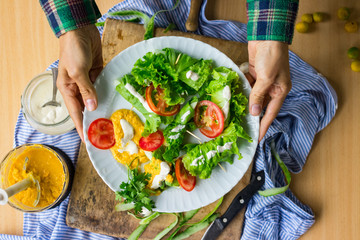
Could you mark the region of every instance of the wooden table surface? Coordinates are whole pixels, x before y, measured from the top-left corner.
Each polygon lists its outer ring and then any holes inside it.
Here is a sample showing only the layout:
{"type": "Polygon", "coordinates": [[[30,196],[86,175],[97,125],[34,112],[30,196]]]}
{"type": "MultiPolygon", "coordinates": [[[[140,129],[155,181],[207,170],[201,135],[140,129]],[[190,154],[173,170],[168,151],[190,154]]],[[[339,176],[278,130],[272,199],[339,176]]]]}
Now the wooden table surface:
{"type": "MultiPolygon", "coordinates": [[[[344,6],[355,8],[352,17],[360,23],[360,7],[357,0],[344,0],[340,2],[335,0],[314,1],[308,0],[302,0],[299,10],[299,16],[304,13],[319,11],[327,13],[328,17],[325,22],[314,24],[310,33],[306,34],[295,33],[291,49],[320,72],[325,75],[338,94],[339,106],[337,113],[330,125],[317,135],[306,164],[302,172],[293,176],[293,180],[290,187],[297,197],[312,208],[315,214],[316,221],[312,228],[300,239],[358,239],[360,234],[360,192],[358,186],[360,179],[360,117],[359,108],[360,74],[350,71],[350,61],[346,55],[347,49],[353,46],[360,47],[360,31],[352,34],[346,33],[343,28],[344,23],[336,19],[336,11],[339,7],[344,6]]],[[[0,0],[0,48],[1,58],[0,65],[1,81],[0,108],[4,110],[0,113],[2,125],[0,129],[0,155],[1,159],[12,147],[13,143],[14,129],[20,106],[20,96],[28,81],[34,76],[44,71],[48,65],[58,58],[58,41],[52,32],[37,0],[26,1],[20,0],[0,0]]],[[[206,14],[209,19],[218,19],[246,21],[245,0],[208,0],[206,14]]],[[[22,235],[22,227],[23,215],[7,206],[0,206],[0,233],[22,235]]],[[[113,0],[97,0],[98,5],[102,13],[119,1],[113,0]]]]}

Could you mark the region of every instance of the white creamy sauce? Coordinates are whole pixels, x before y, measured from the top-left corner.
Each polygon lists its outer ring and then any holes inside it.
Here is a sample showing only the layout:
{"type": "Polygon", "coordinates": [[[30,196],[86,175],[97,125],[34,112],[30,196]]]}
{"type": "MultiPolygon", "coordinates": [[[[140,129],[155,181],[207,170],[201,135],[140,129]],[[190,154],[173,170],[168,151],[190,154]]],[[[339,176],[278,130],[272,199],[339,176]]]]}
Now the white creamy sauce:
{"type": "Polygon", "coordinates": [[[169,136],[169,137],[167,138],[172,139],[174,140],[179,138],[180,134],[179,132],[178,134],[169,136]]]}
{"type": "Polygon", "coordinates": [[[56,101],[61,105],[58,107],[52,106],[48,106],[42,107],[45,103],[49,102],[52,98],[52,92],[53,84],[51,78],[47,78],[38,83],[34,88],[35,89],[31,92],[30,101],[30,108],[31,116],[37,121],[44,124],[53,124],[58,123],[62,121],[67,118],[69,114],[67,109],[64,103],[64,101],[59,91],[56,95],[56,101]]]}
{"type": "Polygon", "coordinates": [[[127,83],[125,86],[125,87],[133,96],[137,98],[144,107],[148,112],[152,112],[152,111],[149,106],[147,102],[143,96],[136,91],[136,90],[131,84],[127,83]]]}
{"type": "Polygon", "coordinates": [[[179,124],[181,125],[178,125],[174,128],[170,131],[172,132],[178,132],[185,128],[185,125],[179,124]]]}
{"type": "Polygon", "coordinates": [[[191,164],[189,165],[192,166],[196,166],[204,164],[204,161],[205,159],[203,155],[201,155],[201,156],[193,160],[191,164]]]}
{"type": "Polygon", "coordinates": [[[169,165],[165,162],[161,162],[160,167],[161,169],[159,174],[155,176],[151,186],[152,189],[156,189],[160,187],[160,183],[165,180],[167,175],[169,174],[170,170],[170,169],[169,165]]]}
{"type": "Polygon", "coordinates": [[[194,102],[189,105],[191,106],[194,110],[198,102],[194,102]]]}
{"type": "Polygon", "coordinates": [[[141,216],[145,217],[148,217],[152,212],[147,209],[148,208],[142,207],[141,214],[140,212],[141,216]]]}
{"type": "Polygon", "coordinates": [[[144,151],[145,154],[149,160],[151,160],[153,156],[153,153],[150,151],[144,151]]]}
{"type": "Polygon", "coordinates": [[[230,150],[232,146],[232,143],[234,142],[228,142],[223,145],[225,146],[217,146],[217,151],[220,153],[225,151],[226,150],[230,150]]]}
{"type": "Polygon", "coordinates": [[[122,147],[126,146],[126,145],[129,141],[133,139],[134,135],[134,129],[132,125],[127,121],[125,119],[121,119],[120,122],[120,124],[122,128],[124,135],[124,136],[121,140],[122,147]]]}
{"type": "Polygon", "coordinates": [[[227,100],[222,108],[221,108],[224,114],[224,118],[227,119],[229,112],[230,103],[231,95],[230,87],[228,85],[224,87],[223,92],[223,97],[227,100]]]}
{"type": "Polygon", "coordinates": [[[199,79],[199,75],[196,73],[190,70],[186,73],[186,78],[189,79],[194,80],[192,81],[197,81],[199,79]]]}
{"type": "Polygon", "coordinates": [[[212,150],[206,153],[207,160],[208,159],[209,160],[216,155],[217,151],[216,150],[212,150]]]}
{"type": "Polygon", "coordinates": [[[138,153],[138,148],[136,144],[135,142],[134,144],[134,142],[130,140],[127,144],[123,149],[118,149],[119,152],[122,153],[126,151],[127,152],[131,155],[137,153],[138,153]]]}
{"type": "Polygon", "coordinates": [[[185,120],[188,116],[188,115],[192,114],[191,113],[189,109],[188,111],[184,113],[181,117],[181,122],[184,122],[185,120]]]}

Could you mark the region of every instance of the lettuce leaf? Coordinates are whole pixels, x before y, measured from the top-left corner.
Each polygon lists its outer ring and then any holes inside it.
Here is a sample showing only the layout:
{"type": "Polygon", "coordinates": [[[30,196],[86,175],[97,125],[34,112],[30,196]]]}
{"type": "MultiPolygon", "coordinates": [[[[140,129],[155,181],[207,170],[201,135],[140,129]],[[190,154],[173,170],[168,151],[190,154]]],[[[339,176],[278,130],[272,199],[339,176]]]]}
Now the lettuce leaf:
{"type": "MultiPolygon", "coordinates": [[[[164,160],[168,162],[174,162],[174,159],[178,157],[182,146],[186,131],[188,127],[187,124],[194,116],[194,109],[198,101],[197,97],[193,97],[190,101],[185,104],[177,115],[174,121],[168,125],[165,129],[163,133],[165,138],[166,147],[164,150],[160,150],[157,152],[163,151],[161,155],[164,160]]],[[[160,155],[158,152],[156,156],[160,155]]]]}
{"type": "Polygon", "coordinates": [[[119,83],[116,88],[116,89],[121,95],[126,100],[134,106],[145,118],[146,119],[144,129],[143,136],[147,136],[151,133],[156,132],[162,121],[160,116],[152,112],[149,112],[140,101],[140,100],[130,93],[124,86],[128,83],[134,87],[141,95],[143,95],[145,91],[145,89],[137,83],[132,75],[125,75],[123,78],[119,79],[119,83]]]}
{"type": "Polygon", "coordinates": [[[237,138],[244,136],[244,131],[242,127],[236,123],[231,122],[229,125],[220,136],[214,139],[209,141],[202,144],[194,145],[193,144],[185,147],[188,151],[183,158],[183,162],[185,167],[193,176],[197,176],[202,179],[209,178],[211,174],[213,169],[218,165],[218,163],[226,161],[232,164],[233,160],[233,154],[237,154],[240,160],[242,158],[237,145],[237,138]]]}
{"type": "MultiPolygon", "coordinates": [[[[182,71],[179,71],[179,79],[195,90],[198,91],[203,85],[206,81],[208,81],[211,75],[212,69],[212,64],[213,64],[212,60],[206,60],[200,59],[199,61],[194,64],[191,65],[187,68],[182,67],[182,71]],[[194,72],[192,73],[197,74],[195,79],[187,76],[187,75],[189,71],[194,72]]],[[[179,58],[181,59],[181,58],[185,59],[185,56],[184,56],[179,58]]]]}
{"type": "Polygon", "coordinates": [[[163,98],[170,107],[177,104],[182,104],[185,100],[184,95],[185,97],[186,90],[178,79],[178,74],[169,62],[163,53],[156,53],[148,52],[142,58],[137,60],[133,68],[131,73],[135,78],[139,85],[148,86],[151,82],[155,88],[159,86],[164,90],[164,96],[163,98]]]}

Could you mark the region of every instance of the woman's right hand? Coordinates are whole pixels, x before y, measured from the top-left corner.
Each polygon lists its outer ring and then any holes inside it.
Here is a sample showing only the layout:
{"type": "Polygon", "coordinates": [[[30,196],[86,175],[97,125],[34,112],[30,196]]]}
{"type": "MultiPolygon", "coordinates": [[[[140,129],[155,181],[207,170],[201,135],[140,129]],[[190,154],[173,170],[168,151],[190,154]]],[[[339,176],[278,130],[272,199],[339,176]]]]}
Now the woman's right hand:
{"type": "Polygon", "coordinates": [[[92,85],[103,68],[101,41],[99,32],[95,25],[88,25],[88,26],[67,32],[59,37],[60,45],[59,72],[57,82],[57,86],[63,97],[66,106],[78,132],[80,137],[84,142],[83,127],[83,113],[84,106],[90,111],[97,109],[97,97],[95,89],[92,85]]]}

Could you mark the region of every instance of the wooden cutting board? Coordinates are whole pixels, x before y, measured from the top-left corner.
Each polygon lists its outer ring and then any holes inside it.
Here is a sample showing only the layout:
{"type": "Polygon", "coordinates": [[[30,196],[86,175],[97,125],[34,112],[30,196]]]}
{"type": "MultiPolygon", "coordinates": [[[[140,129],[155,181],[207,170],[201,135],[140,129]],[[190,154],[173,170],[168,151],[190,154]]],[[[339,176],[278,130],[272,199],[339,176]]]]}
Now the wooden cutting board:
{"type": "MultiPolygon", "coordinates": [[[[127,238],[138,226],[139,221],[125,212],[117,212],[113,209],[116,204],[114,192],[104,183],[93,167],[90,161],[84,145],[82,144],[80,150],[72,189],[66,219],[67,226],[87,231],[119,237],[127,238]]],[[[116,55],[126,48],[134,44],[143,40],[144,30],[143,26],[138,24],[125,22],[117,20],[108,19],[105,24],[102,40],[104,65],[106,64],[116,55]]],[[[202,41],[211,45],[223,52],[237,64],[247,61],[248,57],[247,52],[247,45],[242,43],[213,38],[177,31],[170,31],[165,34],[163,29],[160,28],[155,30],[155,36],[180,36],[192,38],[202,41]]],[[[152,239],[162,230],[172,222],[174,221],[174,216],[166,214],[159,217],[150,224],[145,232],[142,234],[141,239],[152,239]]],[[[224,231],[218,239],[239,239],[241,235],[244,213],[243,209],[224,231]]],[[[240,191],[249,183],[252,167],[252,163],[242,180],[224,197],[224,201],[217,212],[224,213],[234,197],[240,191]]],[[[198,221],[214,208],[215,202],[201,209],[197,215],[193,218],[194,222],[198,221]]],[[[200,239],[206,229],[190,236],[190,239],[200,239]]]]}

